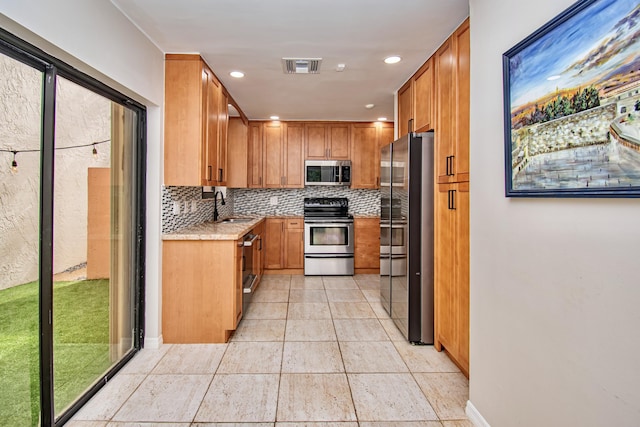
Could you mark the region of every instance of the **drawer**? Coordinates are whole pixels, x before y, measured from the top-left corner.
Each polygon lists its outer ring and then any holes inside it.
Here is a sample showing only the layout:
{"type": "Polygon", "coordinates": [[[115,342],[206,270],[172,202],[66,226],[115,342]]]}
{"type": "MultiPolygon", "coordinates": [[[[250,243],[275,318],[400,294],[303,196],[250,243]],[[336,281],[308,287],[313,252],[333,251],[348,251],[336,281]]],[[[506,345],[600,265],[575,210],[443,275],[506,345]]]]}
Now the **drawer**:
{"type": "Polygon", "coordinates": [[[304,227],[304,223],[303,218],[299,218],[301,219],[287,219],[286,222],[286,228],[289,229],[303,229],[304,227]]]}

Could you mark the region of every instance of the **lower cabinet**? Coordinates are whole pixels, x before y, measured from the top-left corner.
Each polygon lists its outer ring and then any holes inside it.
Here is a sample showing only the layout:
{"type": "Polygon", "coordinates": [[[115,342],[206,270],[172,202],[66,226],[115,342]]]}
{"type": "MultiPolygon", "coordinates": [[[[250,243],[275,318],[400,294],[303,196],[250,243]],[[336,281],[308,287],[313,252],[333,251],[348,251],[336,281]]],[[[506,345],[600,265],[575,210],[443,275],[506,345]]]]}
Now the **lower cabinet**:
{"type": "Polygon", "coordinates": [[[469,182],[451,184],[437,184],[435,207],[435,288],[435,347],[439,350],[445,350],[468,377],[469,373],[469,182]]]}
{"type": "Polygon", "coordinates": [[[293,218],[267,218],[265,222],[265,243],[264,266],[265,270],[288,270],[292,273],[302,273],[303,266],[304,242],[304,224],[302,216],[293,218]]]}
{"type": "Polygon", "coordinates": [[[231,334],[236,328],[242,316],[242,242],[233,240],[165,240],[163,244],[162,329],[164,343],[222,343],[227,342],[231,334]]]}
{"type": "Polygon", "coordinates": [[[380,263],[380,223],[379,218],[354,218],[354,266],[356,274],[375,274],[379,273],[380,263]]]}

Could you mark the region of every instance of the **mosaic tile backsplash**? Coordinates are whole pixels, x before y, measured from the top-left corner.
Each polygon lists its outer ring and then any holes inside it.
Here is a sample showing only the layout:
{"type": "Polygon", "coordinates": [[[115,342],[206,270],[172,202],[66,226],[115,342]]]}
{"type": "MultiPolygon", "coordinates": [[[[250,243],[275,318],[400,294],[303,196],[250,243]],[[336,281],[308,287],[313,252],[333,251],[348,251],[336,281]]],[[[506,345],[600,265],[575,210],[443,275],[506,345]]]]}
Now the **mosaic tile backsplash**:
{"type": "MultiPolygon", "coordinates": [[[[349,212],[355,215],[380,215],[380,194],[378,190],[370,190],[316,186],[299,189],[226,189],[225,206],[221,205],[220,197],[218,200],[218,211],[221,217],[233,215],[250,215],[273,216],[283,215],[298,216],[303,216],[303,198],[308,197],[345,197],[349,199],[349,212]]],[[[169,186],[162,188],[162,233],[168,233],[189,226],[212,220],[214,208],[213,199],[202,199],[202,191],[200,187],[177,187],[169,186]]]]}

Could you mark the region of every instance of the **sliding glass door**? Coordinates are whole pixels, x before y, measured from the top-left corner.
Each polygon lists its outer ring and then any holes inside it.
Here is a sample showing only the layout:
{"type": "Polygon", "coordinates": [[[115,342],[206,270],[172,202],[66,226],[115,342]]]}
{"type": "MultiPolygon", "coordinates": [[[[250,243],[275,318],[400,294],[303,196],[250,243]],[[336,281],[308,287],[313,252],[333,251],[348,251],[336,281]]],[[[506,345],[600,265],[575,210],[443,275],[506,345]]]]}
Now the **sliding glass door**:
{"type": "Polygon", "coordinates": [[[122,95],[5,33],[0,33],[0,93],[4,106],[0,114],[0,230],[3,234],[0,249],[0,425],[27,426],[62,424],[142,346],[143,323],[144,195],[144,108],[122,95]]]}

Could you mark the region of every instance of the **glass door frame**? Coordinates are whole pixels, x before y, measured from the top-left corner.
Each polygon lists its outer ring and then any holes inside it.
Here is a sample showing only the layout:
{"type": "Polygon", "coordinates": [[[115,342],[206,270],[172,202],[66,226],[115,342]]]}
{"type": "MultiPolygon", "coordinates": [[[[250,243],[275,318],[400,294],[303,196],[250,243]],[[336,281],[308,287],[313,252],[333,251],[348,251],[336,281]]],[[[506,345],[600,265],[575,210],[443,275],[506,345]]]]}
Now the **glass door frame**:
{"type": "Polygon", "coordinates": [[[146,110],[145,106],[103,83],[8,32],[0,27],[0,53],[33,67],[43,73],[40,173],[39,266],[39,324],[40,360],[40,425],[45,426],[55,426],[64,424],[144,346],[144,313],[146,218],[146,110]],[[132,279],[135,293],[133,322],[135,326],[133,349],[113,366],[83,395],[56,419],[54,407],[53,325],[53,236],[54,220],[53,216],[56,88],[58,75],[135,112],[137,117],[136,142],[134,149],[136,171],[133,192],[136,196],[133,204],[134,228],[134,270],[132,279]]]}

